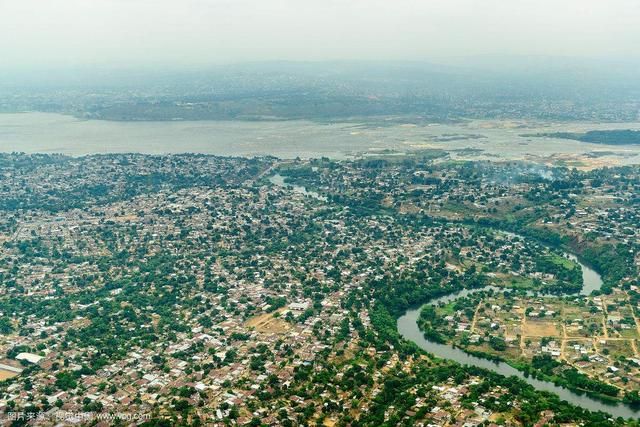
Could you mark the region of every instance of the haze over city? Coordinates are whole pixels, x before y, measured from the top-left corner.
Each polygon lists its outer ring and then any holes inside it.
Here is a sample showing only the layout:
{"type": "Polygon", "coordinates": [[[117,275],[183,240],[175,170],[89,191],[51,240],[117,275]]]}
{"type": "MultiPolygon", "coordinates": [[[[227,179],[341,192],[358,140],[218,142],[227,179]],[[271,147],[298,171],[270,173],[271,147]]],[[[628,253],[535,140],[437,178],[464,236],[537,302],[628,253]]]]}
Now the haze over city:
{"type": "Polygon", "coordinates": [[[640,58],[640,3],[633,0],[566,0],[562,1],[544,0],[454,0],[448,1],[386,0],[182,0],[58,0],[45,2],[37,0],[1,0],[0,5],[0,48],[3,68],[59,67],[97,65],[125,66],[162,64],[176,67],[248,61],[287,60],[303,61],[366,60],[452,61],[479,56],[548,56],[621,59],[640,58]]]}

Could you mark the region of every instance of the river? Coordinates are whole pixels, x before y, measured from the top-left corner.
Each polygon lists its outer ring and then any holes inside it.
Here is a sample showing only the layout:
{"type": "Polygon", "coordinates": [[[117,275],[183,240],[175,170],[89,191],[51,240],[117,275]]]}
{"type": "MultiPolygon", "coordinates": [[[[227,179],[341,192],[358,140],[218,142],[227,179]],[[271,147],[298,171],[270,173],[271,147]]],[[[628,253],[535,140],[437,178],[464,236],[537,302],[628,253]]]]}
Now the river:
{"type": "MultiPolygon", "coordinates": [[[[593,411],[603,411],[616,417],[631,418],[636,418],[640,417],[640,411],[622,403],[607,403],[583,394],[579,394],[549,382],[539,380],[529,377],[525,377],[523,373],[504,362],[495,362],[470,355],[461,350],[448,345],[441,344],[425,339],[424,335],[420,330],[417,323],[421,307],[407,311],[397,322],[398,330],[402,337],[413,342],[424,350],[440,358],[452,360],[464,365],[471,365],[493,371],[504,376],[515,376],[525,381],[539,390],[543,390],[555,393],[562,399],[575,405],[593,411]]],[[[583,284],[582,295],[589,295],[592,291],[600,288],[602,284],[601,276],[595,271],[583,263],[574,255],[570,254],[569,257],[580,264],[582,268],[583,284]]],[[[465,290],[430,301],[429,304],[447,303],[464,296],[487,289],[488,288],[465,290]]]]}
{"type": "MultiPolygon", "coordinates": [[[[635,410],[629,406],[622,403],[606,403],[583,394],[579,394],[549,382],[527,377],[521,372],[504,362],[495,362],[470,355],[461,350],[448,345],[441,344],[425,339],[424,334],[419,330],[417,322],[420,313],[421,307],[408,311],[398,319],[397,324],[400,335],[404,338],[413,342],[424,350],[440,358],[453,360],[464,365],[471,365],[492,371],[505,376],[515,376],[525,381],[539,390],[543,390],[555,393],[562,399],[575,405],[593,411],[603,411],[616,417],[631,418],[639,418],[640,410],[635,410]]],[[[581,295],[589,295],[595,290],[600,289],[603,283],[600,274],[585,264],[574,254],[566,254],[568,258],[578,263],[582,269],[583,287],[581,291],[581,295]]],[[[278,186],[290,188],[294,191],[326,202],[326,198],[315,192],[307,190],[304,186],[285,183],[283,175],[275,174],[269,178],[270,182],[278,186]]],[[[485,288],[464,290],[432,300],[429,304],[447,303],[464,296],[490,288],[499,289],[490,286],[485,288]]],[[[524,238],[510,233],[503,233],[509,235],[524,238]]]]}

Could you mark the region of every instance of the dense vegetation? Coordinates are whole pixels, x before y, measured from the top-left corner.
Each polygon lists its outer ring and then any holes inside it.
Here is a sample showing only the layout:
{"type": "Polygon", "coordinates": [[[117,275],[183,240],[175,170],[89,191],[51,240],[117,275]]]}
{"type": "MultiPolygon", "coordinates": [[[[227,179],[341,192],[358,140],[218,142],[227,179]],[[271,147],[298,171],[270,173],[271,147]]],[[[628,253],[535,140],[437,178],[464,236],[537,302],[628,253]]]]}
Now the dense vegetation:
{"type": "Polygon", "coordinates": [[[572,133],[566,132],[544,133],[525,136],[546,137],[575,140],[595,144],[616,145],[633,145],[640,144],[640,130],[615,130],[589,131],[585,133],[572,133]]]}

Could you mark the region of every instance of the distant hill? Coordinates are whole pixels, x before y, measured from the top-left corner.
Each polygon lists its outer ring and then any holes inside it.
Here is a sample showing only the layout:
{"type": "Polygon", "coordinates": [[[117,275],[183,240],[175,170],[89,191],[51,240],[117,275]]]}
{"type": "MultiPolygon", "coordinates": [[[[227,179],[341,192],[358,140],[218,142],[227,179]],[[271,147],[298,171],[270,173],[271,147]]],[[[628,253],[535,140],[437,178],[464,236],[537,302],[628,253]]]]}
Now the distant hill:
{"type": "Polygon", "coordinates": [[[83,118],[124,121],[224,120],[282,120],[305,119],[324,121],[343,121],[374,117],[400,117],[403,122],[425,123],[458,121],[464,119],[509,119],[569,121],[632,122],[638,121],[638,105],[640,101],[640,80],[636,78],[638,67],[627,64],[598,64],[545,60],[511,61],[488,58],[479,65],[472,63],[452,65],[423,62],[348,61],[328,62],[271,62],[222,65],[192,69],[154,67],[124,69],[76,68],[19,72],[0,69],[0,112],[42,111],[68,114],[83,118]]]}
{"type": "Polygon", "coordinates": [[[529,135],[522,135],[529,137],[546,137],[568,139],[597,144],[616,145],[636,145],[640,144],[640,130],[613,130],[591,131],[584,133],[556,132],[554,133],[541,133],[529,135]]]}

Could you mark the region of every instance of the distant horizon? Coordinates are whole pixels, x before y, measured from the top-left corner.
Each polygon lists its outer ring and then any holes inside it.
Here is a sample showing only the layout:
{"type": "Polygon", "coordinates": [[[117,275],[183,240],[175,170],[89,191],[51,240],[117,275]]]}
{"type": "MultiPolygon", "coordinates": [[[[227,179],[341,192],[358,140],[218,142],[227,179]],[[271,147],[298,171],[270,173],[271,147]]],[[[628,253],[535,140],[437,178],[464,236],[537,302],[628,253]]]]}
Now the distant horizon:
{"type": "Polygon", "coordinates": [[[144,62],[118,61],[38,65],[39,66],[3,64],[0,73],[29,72],[38,72],[62,70],[86,70],[103,69],[119,71],[144,71],[151,70],[158,72],[197,71],[225,67],[272,65],[309,65],[374,64],[424,65],[441,66],[467,66],[471,67],[486,66],[489,61],[499,64],[521,65],[539,62],[543,65],[570,64],[577,65],[617,64],[624,65],[640,65],[640,56],[636,57],[616,55],[588,56],[570,55],[534,54],[488,54],[466,55],[435,56],[426,58],[355,58],[299,59],[292,58],[252,59],[209,61],[186,63],[174,63],[170,61],[144,62]],[[156,68],[162,66],[161,70],[156,68]]]}
{"type": "Polygon", "coordinates": [[[157,78],[238,70],[250,71],[266,67],[275,72],[291,72],[315,67],[318,71],[334,73],[341,70],[340,67],[369,67],[373,70],[386,67],[427,68],[444,72],[448,71],[473,73],[477,72],[516,77],[521,77],[532,73],[540,76],[547,75],[553,78],[562,78],[572,72],[587,72],[589,76],[605,79],[611,78],[619,73],[632,76],[640,65],[640,58],[610,57],[581,57],[542,55],[497,55],[488,54],[463,57],[454,56],[425,59],[358,59],[296,60],[292,59],[270,60],[249,60],[194,64],[130,64],[118,63],[53,65],[46,67],[13,67],[5,65],[0,71],[0,87],[27,85],[31,87],[37,87],[48,83],[55,84],[73,84],[81,81],[90,86],[98,82],[102,84],[123,79],[135,86],[137,78],[142,86],[157,78]]]}

